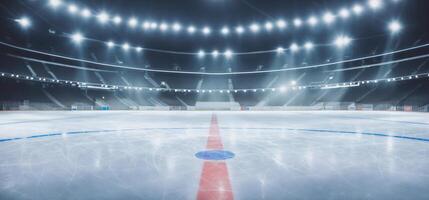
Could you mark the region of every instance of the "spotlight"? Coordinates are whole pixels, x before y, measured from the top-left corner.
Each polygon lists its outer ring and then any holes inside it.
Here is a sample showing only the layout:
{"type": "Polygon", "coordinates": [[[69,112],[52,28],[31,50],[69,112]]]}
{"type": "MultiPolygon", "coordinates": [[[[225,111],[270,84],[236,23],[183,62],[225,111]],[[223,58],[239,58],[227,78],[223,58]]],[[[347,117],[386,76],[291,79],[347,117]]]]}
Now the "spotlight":
{"type": "Polygon", "coordinates": [[[27,27],[31,26],[31,22],[29,18],[25,17],[21,17],[20,19],[15,19],[14,21],[18,23],[22,28],[29,28],[27,27]]]}
{"type": "Polygon", "coordinates": [[[122,22],[122,18],[120,16],[116,16],[113,18],[113,22],[117,25],[121,23],[122,22]]]}
{"type": "Polygon", "coordinates": [[[137,19],[133,17],[134,18],[129,19],[128,23],[129,27],[134,28],[136,27],[138,23],[137,19]]]}
{"type": "Polygon", "coordinates": [[[166,31],[168,29],[168,25],[165,23],[161,23],[160,26],[160,30],[162,31],[166,31]]]}
{"type": "Polygon", "coordinates": [[[81,12],[82,17],[87,18],[91,16],[91,11],[89,9],[85,8],[82,12],[82,14],[81,12]]]}
{"type": "Polygon", "coordinates": [[[390,32],[394,34],[399,32],[402,28],[402,26],[400,22],[395,20],[393,21],[391,21],[388,26],[388,28],[390,31],[390,32]]]}
{"type": "Polygon", "coordinates": [[[179,23],[174,23],[172,26],[173,31],[177,32],[181,31],[182,27],[179,23]]]}
{"type": "Polygon", "coordinates": [[[143,49],[142,47],[137,47],[135,48],[136,52],[140,53],[143,49]]]}
{"type": "Polygon", "coordinates": [[[54,8],[56,8],[62,4],[62,1],[60,0],[49,0],[49,5],[54,8]]]}
{"type": "Polygon", "coordinates": [[[360,15],[363,11],[363,7],[361,5],[357,4],[355,4],[352,9],[353,9],[353,11],[356,15],[360,15]]]}
{"type": "Polygon", "coordinates": [[[73,41],[74,42],[78,44],[80,44],[84,38],[81,33],[74,33],[71,37],[73,41]]]}
{"type": "Polygon", "coordinates": [[[215,49],[212,53],[212,56],[215,58],[217,58],[219,54],[220,53],[216,50],[215,49]]]}
{"type": "Polygon", "coordinates": [[[205,35],[209,35],[211,33],[211,29],[208,27],[204,27],[202,30],[203,34],[205,35]]]}
{"type": "Polygon", "coordinates": [[[344,19],[348,18],[350,15],[350,14],[349,10],[348,10],[344,8],[339,11],[339,16],[344,19]]]}
{"type": "Polygon", "coordinates": [[[109,20],[109,16],[106,12],[102,11],[104,12],[99,13],[97,16],[98,21],[103,24],[107,22],[109,20]]]}
{"type": "Polygon", "coordinates": [[[300,27],[302,24],[302,20],[298,18],[296,18],[296,20],[295,18],[293,22],[295,26],[296,27],[300,27]]]}
{"type": "Polygon", "coordinates": [[[291,85],[295,86],[297,83],[296,81],[291,81],[291,85]]]}
{"type": "Polygon", "coordinates": [[[276,25],[279,29],[283,29],[286,28],[287,24],[286,21],[285,21],[281,19],[279,19],[278,21],[277,19],[276,25]]]}
{"type": "Polygon", "coordinates": [[[313,26],[317,25],[318,21],[318,20],[315,16],[311,16],[308,20],[308,24],[311,26],[313,26]]]}
{"type": "Polygon", "coordinates": [[[110,48],[114,47],[115,45],[116,44],[112,41],[110,41],[105,44],[110,48]]]}
{"type": "Polygon", "coordinates": [[[156,29],[158,26],[159,25],[155,22],[151,22],[153,23],[150,23],[150,29],[156,29]]]}
{"type": "Polygon", "coordinates": [[[195,33],[196,29],[194,26],[189,26],[187,29],[188,33],[191,34],[195,33]]]}
{"type": "Polygon", "coordinates": [[[131,46],[127,43],[125,43],[122,45],[122,49],[126,51],[128,51],[130,47],[131,46]]]}
{"type": "Polygon", "coordinates": [[[283,54],[285,50],[283,47],[278,47],[276,50],[277,53],[279,54],[283,54]]]}
{"type": "Polygon", "coordinates": [[[221,34],[224,35],[228,35],[230,31],[228,28],[229,27],[223,27],[221,30],[221,34]]]}
{"type": "Polygon", "coordinates": [[[335,16],[330,12],[328,12],[324,14],[323,19],[326,24],[330,24],[334,22],[335,18],[335,16]]]}
{"type": "Polygon", "coordinates": [[[259,32],[260,28],[258,24],[254,23],[251,25],[250,26],[250,30],[254,33],[255,33],[259,32]]]}
{"type": "Polygon", "coordinates": [[[375,10],[381,8],[382,4],[382,0],[368,0],[368,3],[369,7],[375,10]]]}
{"type": "Polygon", "coordinates": [[[68,9],[69,13],[74,14],[76,13],[78,9],[76,5],[72,4],[71,3],[68,7],[68,9]]]}
{"type": "Polygon", "coordinates": [[[299,50],[299,46],[295,43],[293,43],[292,45],[291,43],[290,50],[293,52],[297,52],[299,50]]]}
{"type": "Polygon", "coordinates": [[[340,36],[336,38],[335,42],[334,42],[337,47],[341,48],[350,44],[351,42],[351,38],[350,38],[346,36],[340,36]]]}
{"type": "Polygon", "coordinates": [[[265,24],[265,28],[267,31],[271,31],[273,28],[273,24],[270,22],[266,22],[265,24]]]}
{"type": "Polygon", "coordinates": [[[224,54],[227,59],[231,58],[233,54],[234,53],[230,50],[226,50],[224,54]]]}
{"type": "Polygon", "coordinates": [[[198,53],[198,57],[201,58],[205,57],[205,52],[202,50],[201,49],[198,53]]]}
{"type": "Polygon", "coordinates": [[[311,42],[307,42],[304,44],[304,48],[307,50],[312,50],[314,48],[314,44],[311,42]]]}
{"type": "Polygon", "coordinates": [[[235,29],[237,34],[241,34],[244,33],[244,28],[241,26],[237,26],[239,27],[235,27],[237,28],[235,29]]]}
{"type": "Polygon", "coordinates": [[[149,21],[145,21],[142,26],[143,29],[146,30],[150,29],[151,23],[149,21]]]}

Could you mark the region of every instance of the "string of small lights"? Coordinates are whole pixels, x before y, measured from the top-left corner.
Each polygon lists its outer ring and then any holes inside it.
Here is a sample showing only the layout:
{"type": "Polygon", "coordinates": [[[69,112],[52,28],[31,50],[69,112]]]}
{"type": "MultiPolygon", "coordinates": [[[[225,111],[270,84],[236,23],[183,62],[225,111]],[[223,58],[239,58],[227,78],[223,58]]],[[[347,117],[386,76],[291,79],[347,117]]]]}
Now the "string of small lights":
{"type": "MultiPolygon", "coordinates": [[[[273,73],[300,70],[309,69],[313,69],[331,66],[374,58],[400,53],[407,52],[428,47],[429,43],[398,50],[379,54],[339,61],[320,64],[304,66],[293,66],[286,68],[266,70],[252,71],[224,72],[212,72],[190,71],[166,70],[157,69],[151,68],[142,68],[122,65],[110,64],[81,59],[48,53],[18,46],[2,42],[0,42],[0,45],[2,45],[16,49],[37,54],[73,61],[81,62],[96,65],[120,69],[143,71],[163,73],[182,74],[205,75],[219,76],[228,75],[253,74],[273,73]]],[[[395,60],[378,63],[362,65],[351,67],[344,69],[339,69],[344,71],[348,70],[357,69],[369,68],[373,67],[393,64],[426,58],[429,57],[429,54],[422,55],[395,60]]],[[[39,59],[34,59],[26,57],[18,56],[9,54],[9,56],[29,61],[33,61],[42,63],[44,62],[48,62],[53,65],[57,65],[56,63],[39,59]]]]}
{"type": "Polygon", "coordinates": [[[305,26],[312,28],[323,25],[327,26],[331,26],[337,21],[344,21],[354,17],[359,17],[366,12],[371,12],[380,11],[386,4],[399,2],[401,0],[369,0],[359,3],[342,7],[336,11],[326,11],[319,15],[311,15],[307,17],[296,17],[290,20],[280,19],[262,22],[253,22],[247,25],[226,25],[219,28],[214,28],[210,25],[196,26],[192,23],[186,22],[187,26],[183,25],[179,22],[168,23],[164,21],[156,20],[146,20],[135,16],[127,17],[111,14],[104,10],[94,9],[90,9],[86,6],[60,0],[47,0],[48,6],[54,10],[62,10],[72,16],[81,18],[84,20],[93,20],[104,26],[108,24],[113,25],[112,27],[121,27],[125,26],[131,29],[136,30],[140,29],[143,33],[157,32],[177,34],[182,33],[186,33],[190,35],[201,35],[205,36],[218,35],[225,37],[233,34],[242,35],[247,33],[254,35],[264,31],[268,33],[276,31],[283,32],[291,27],[299,29],[305,26]]]}
{"type": "MultiPolygon", "coordinates": [[[[262,88],[228,89],[184,89],[174,88],[152,87],[133,86],[104,84],[66,80],[55,79],[43,77],[32,76],[17,74],[3,72],[0,73],[0,77],[4,78],[25,80],[46,83],[50,83],[66,85],[72,87],[96,89],[106,90],[145,91],[150,92],[154,91],[161,92],[190,93],[226,93],[269,92],[278,92],[282,93],[291,90],[318,89],[328,89],[349,88],[380,83],[386,83],[428,78],[429,78],[429,73],[422,73],[402,76],[387,78],[353,81],[337,83],[316,84],[308,85],[298,85],[296,81],[291,81],[290,85],[278,87],[262,88]]],[[[165,85],[164,81],[161,86],[165,85]]]]}

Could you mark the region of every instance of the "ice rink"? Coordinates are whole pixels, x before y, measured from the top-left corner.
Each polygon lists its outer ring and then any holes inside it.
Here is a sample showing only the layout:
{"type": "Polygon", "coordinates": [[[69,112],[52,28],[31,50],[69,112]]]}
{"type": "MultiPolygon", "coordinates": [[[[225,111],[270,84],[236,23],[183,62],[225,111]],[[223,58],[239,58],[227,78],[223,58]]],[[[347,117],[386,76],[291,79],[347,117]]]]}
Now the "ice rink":
{"type": "Polygon", "coordinates": [[[396,112],[319,111],[285,112],[146,112],[120,111],[60,112],[0,112],[0,199],[213,199],[429,199],[429,114],[396,112]]]}

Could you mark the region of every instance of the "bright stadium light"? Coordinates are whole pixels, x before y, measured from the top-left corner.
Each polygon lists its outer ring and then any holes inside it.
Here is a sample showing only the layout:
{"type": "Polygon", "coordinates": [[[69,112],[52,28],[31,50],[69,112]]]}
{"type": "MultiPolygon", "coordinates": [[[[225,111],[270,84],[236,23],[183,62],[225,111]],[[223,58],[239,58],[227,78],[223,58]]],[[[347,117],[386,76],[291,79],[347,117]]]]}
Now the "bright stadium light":
{"type": "Polygon", "coordinates": [[[25,17],[21,17],[20,19],[15,19],[14,21],[18,23],[21,27],[25,29],[29,27],[30,25],[31,27],[31,22],[29,18],[25,17]]]}
{"type": "Polygon", "coordinates": [[[138,22],[139,21],[135,18],[133,16],[130,20],[129,18],[128,25],[129,27],[134,28],[137,26],[138,22]]]}
{"type": "Polygon", "coordinates": [[[300,27],[302,24],[302,20],[298,18],[296,18],[296,20],[295,18],[293,22],[295,27],[300,27]]]}
{"type": "Polygon", "coordinates": [[[396,20],[392,21],[391,21],[388,26],[388,28],[390,31],[390,32],[394,34],[399,32],[402,28],[402,26],[400,22],[396,20]]]}
{"type": "Polygon", "coordinates": [[[91,15],[91,11],[89,9],[85,8],[81,13],[81,16],[85,18],[89,18],[91,15]]]}
{"type": "Polygon", "coordinates": [[[230,31],[228,27],[223,27],[221,30],[221,34],[225,36],[229,34],[230,31]]]}
{"type": "Polygon", "coordinates": [[[266,22],[265,24],[265,28],[267,31],[271,31],[273,28],[273,24],[270,22],[266,22]]]}
{"type": "Polygon", "coordinates": [[[295,43],[291,44],[290,48],[291,52],[297,52],[299,50],[299,46],[295,43]]]}
{"type": "Polygon", "coordinates": [[[344,19],[348,18],[350,15],[349,9],[348,11],[346,8],[342,8],[339,12],[339,16],[344,19]]]}
{"type": "Polygon", "coordinates": [[[228,59],[232,57],[233,53],[231,50],[226,50],[224,54],[224,56],[228,59]]]}
{"type": "Polygon", "coordinates": [[[168,30],[168,24],[164,23],[161,23],[159,28],[161,28],[159,29],[163,32],[167,30],[168,30]]]}
{"type": "Polygon", "coordinates": [[[73,4],[70,4],[68,7],[68,12],[72,14],[75,14],[78,10],[77,6],[73,4]]]}
{"type": "Polygon", "coordinates": [[[119,16],[115,16],[113,19],[114,24],[118,25],[119,24],[122,22],[122,18],[119,16]]]}
{"type": "Polygon", "coordinates": [[[215,58],[217,58],[219,56],[219,52],[216,50],[215,50],[212,52],[212,56],[215,58]]]}
{"type": "Polygon", "coordinates": [[[335,45],[340,48],[344,47],[350,44],[352,40],[347,36],[339,36],[339,38],[338,36],[334,42],[335,45]]]}
{"type": "Polygon", "coordinates": [[[357,4],[355,4],[352,9],[353,11],[356,15],[360,15],[363,11],[363,7],[361,5],[357,4]]]}
{"type": "Polygon", "coordinates": [[[205,35],[209,35],[211,33],[211,29],[208,27],[204,27],[202,30],[203,34],[205,35]]]}
{"type": "Polygon", "coordinates": [[[259,32],[260,28],[260,26],[258,24],[254,23],[250,25],[250,30],[254,33],[255,33],[259,32]]]}
{"type": "Polygon", "coordinates": [[[146,30],[150,29],[151,23],[149,21],[145,21],[144,23],[143,21],[142,27],[145,31],[146,30]]]}
{"type": "Polygon", "coordinates": [[[286,21],[285,21],[281,19],[279,19],[278,21],[277,19],[276,25],[279,29],[283,29],[286,28],[287,24],[286,21]]]}
{"type": "Polygon", "coordinates": [[[278,47],[276,50],[277,54],[283,54],[285,50],[283,47],[278,47]]]}
{"type": "Polygon", "coordinates": [[[127,43],[125,43],[122,45],[122,49],[126,51],[128,51],[130,47],[131,46],[127,43]]]}
{"type": "Polygon", "coordinates": [[[112,48],[116,45],[115,44],[113,41],[109,41],[105,44],[109,47],[107,48],[112,48]]]}
{"type": "Polygon", "coordinates": [[[312,50],[314,48],[314,44],[311,42],[307,42],[304,44],[304,48],[307,50],[312,50]]]}
{"type": "Polygon", "coordinates": [[[177,23],[174,23],[172,26],[173,31],[178,32],[182,30],[182,28],[181,24],[177,23]]]}
{"type": "Polygon", "coordinates": [[[190,34],[191,34],[195,33],[196,29],[194,26],[190,26],[187,28],[187,32],[190,34]]]}
{"type": "Polygon", "coordinates": [[[382,4],[382,0],[368,0],[368,4],[370,8],[376,10],[374,9],[378,9],[381,8],[382,4]]]}
{"type": "Polygon", "coordinates": [[[109,19],[109,15],[105,12],[103,11],[97,15],[97,18],[99,22],[103,24],[107,22],[109,19]]]}
{"type": "Polygon", "coordinates": [[[158,23],[154,22],[151,22],[150,25],[150,29],[154,30],[155,29],[158,27],[158,23]]]}
{"type": "Polygon", "coordinates": [[[235,29],[237,34],[241,34],[244,33],[244,28],[241,26],[237,26],[239,27],[235,27],[237,28],[235,29]]]}
{"type": "Polygon", "coordinates": [[[330,12],[326,12],[328,13],[325,13],[323,17],[323,21],[327,24],[330,24],[334,22],[335,18],[335,16],[330,12]]]}
{"type": "Polygon", "coordinates": [[[295,86],[297,83],[296,81],[291,81],[291,85],[295,86]]]}
{"type": "Polygon", "coordinates": [[[202,50],[201,49],[198,53],[198,57],[201,58],[205,57],[205,52],[202,50]]]}
{"type": "Polygon", "coordinates": [[[140,53],[141,51],[142,53],[143,48],[141,47],[137,47],[135,48],[136,52],[140,53]]]}
{"type": "Polygon", "coordinates": [[[59,7],[62,3],[62,1],[60,0],[49,0],[49,5],[54,8],[55,8],[59,7]]]}
{"type": "Polygon", "coordinates": [[[308,20],[308,24],[311,26],[313,26],[317,25],[318,21],[318,20],[315,16],[311,16],[308,20]]]}
{"type": "Polygon", "coordinates": [[[82,34],[78,32],[76,33],[74,33],[71,37],[73,42],[77,44],[80,44],[82,42],[84,38],[82,34]]]}

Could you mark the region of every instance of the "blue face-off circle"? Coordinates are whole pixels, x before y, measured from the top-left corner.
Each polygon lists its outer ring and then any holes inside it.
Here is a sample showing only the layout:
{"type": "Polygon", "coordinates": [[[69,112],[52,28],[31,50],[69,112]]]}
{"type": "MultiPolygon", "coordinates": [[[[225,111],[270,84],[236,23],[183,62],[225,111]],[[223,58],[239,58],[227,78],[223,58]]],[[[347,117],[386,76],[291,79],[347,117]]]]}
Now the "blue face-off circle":
{"type": "Polygon", "coordinates": [[[210,150],[206,151],[202,151],[195,154],[196,157],[200,159],[207,160],[225,160],[233,158],[235,155],[235,154],[229,151],[219,150],[210,150]]]}

